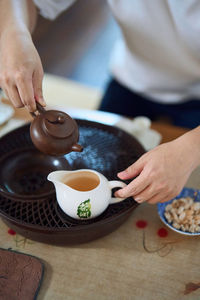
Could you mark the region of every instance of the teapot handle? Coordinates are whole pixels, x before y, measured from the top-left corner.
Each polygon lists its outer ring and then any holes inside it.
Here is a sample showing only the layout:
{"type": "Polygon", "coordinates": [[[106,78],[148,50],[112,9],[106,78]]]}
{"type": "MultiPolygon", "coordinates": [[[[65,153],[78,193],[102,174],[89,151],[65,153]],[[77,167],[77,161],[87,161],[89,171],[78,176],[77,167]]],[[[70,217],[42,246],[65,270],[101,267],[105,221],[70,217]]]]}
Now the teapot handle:
{"type": "MultiPolygon", "coordinates": [[[[36,107],[38,112],[41,114],[47,111],[45,109],[40,103],[36,102],[36,107]]],[[[37,117],[36,113],[34,112],[30,112],[30,113],[33,118],[37,117]]]]}

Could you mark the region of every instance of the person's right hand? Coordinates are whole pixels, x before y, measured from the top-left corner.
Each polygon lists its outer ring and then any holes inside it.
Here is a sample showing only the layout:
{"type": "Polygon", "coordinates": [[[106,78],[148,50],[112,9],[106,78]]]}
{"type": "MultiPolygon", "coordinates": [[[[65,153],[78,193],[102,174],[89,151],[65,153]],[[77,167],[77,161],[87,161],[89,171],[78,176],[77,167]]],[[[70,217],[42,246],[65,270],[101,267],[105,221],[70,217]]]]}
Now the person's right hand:
{"type": "Polygon", "coordinates": [[[21,32],[11,31],[8,29],[2,33],[0,43],[0,86],[11,101],[14,106],[18,108],[25,106],[28,110],[32,112],[36,110],[36,101],[40,103],[42,106],[46,106],[43,98],[42,91],[43,70],[40,58],[36,49],[32,41],[31,36],[29,32],[21,32]]]}

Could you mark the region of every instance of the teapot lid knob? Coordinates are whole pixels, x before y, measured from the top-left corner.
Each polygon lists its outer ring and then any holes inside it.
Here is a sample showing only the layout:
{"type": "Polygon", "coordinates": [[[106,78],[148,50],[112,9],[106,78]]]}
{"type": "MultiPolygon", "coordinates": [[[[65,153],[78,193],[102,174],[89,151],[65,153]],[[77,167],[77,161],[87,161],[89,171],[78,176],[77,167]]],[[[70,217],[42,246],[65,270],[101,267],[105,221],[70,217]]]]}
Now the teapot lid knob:
{"type": "Polygon", "coordinates": [[[65,121],[64,117],[60,115],[59,115],[57,119],[57,120],[59,124],[63,124],[65,121]]]}
{"type": "Polygon", "coordinates": [[[51,110],[52,111],[46,111],[44,115],[43,116],[43,127],[45,131],[46,132],[50,135],[56,138],[66,138],[70,136],[74,131],[78,131],[78,127],[76,123],[70,116],[65,113],[51,110]]]}

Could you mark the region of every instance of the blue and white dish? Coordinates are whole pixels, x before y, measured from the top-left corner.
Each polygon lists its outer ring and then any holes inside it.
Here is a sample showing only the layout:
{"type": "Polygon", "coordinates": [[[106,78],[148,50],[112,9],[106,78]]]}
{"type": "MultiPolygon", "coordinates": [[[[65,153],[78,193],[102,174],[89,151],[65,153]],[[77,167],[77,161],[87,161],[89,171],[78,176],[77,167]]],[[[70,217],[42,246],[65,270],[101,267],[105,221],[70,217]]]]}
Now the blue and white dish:
{"type": "Polygon", "coordinates": [[[163,203],[158,203],[157,206],[159,216],[163,223],[167,226],[174,231],[184,235],[192,236],[196,236],[200,235],[200,232],[196,232],[192,233],[192,232],[183,231],[179,229],[174,228],[167,220],[164,215],[165,211],[165,207],[169,204],[171,204],[175,199],[190,197],[194,199],[194,202],[200,202],[200,190],[189,188],[183,188],[183,189],[179,195],[171,200],[163,203]]]}

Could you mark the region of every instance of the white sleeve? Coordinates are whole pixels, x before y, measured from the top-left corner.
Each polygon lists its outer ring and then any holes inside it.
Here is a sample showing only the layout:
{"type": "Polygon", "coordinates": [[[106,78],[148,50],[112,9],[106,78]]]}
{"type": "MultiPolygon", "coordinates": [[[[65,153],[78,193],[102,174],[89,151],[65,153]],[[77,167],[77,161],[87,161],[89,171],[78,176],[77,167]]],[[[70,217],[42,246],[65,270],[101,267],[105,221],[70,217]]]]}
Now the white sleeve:
{"type": "Polygon", "coordinates": [[[40,14],[44,17],[52,20],[56,18],[59,14],[65,10],[77,0],[33,0],[35,4],[40,11],[40,14]]]}

